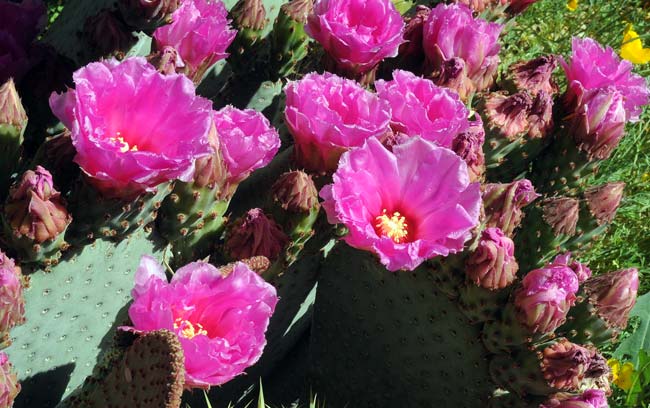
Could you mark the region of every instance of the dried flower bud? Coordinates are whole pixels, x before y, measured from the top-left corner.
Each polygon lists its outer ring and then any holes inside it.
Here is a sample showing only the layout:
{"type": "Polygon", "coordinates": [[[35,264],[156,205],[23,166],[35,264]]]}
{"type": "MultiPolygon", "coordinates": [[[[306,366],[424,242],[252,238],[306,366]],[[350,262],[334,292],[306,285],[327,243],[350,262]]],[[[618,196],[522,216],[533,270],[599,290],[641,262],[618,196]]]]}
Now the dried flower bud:
{"type": "Polygon", "coordinates": [[[244,259],[256,256],[264,256],[272,261],[277,258],[288,241],[288,237],[276,223],[265,215],[261,209],[251,209],[242,217],[235,221],[230,229],[225,245],[229,256],[234,259],[244,259]]]}
{"type": "Polygon", "coordinates": [[[481,119],[477,115],[477,120],[471,124],[469,128],[455,137],[452,143],[452,150],[466,162],[471,182],[482,181],[485,171],[485,159],[483,149],[483,145],[485,141],[485,131],[481,119]]]}
{"type": "Polygon", "coordinates": [[[293,212],[308,212],[313,208],[318,205],[318,192],[314,183],[310,175],[302,171],[293,171],[282,174],[272,187],[273,200],[279,203],[283,209],[293,212]]]}
{"type": "Polygon", "coordinates": [[[533,100],[527,120],[528,120],[528,136],[532,138],[541,138],[546,136],[552,129],[554,124],[553,117],[553,109],[554,103],[551,94],[544,91],[540,91],[533,100]]]}
{"type": "Polygon", "coordinates": [[[518,90],[522,91],[526,91],[536,96],[541,90],[546,93],[552,95],[558,92],[558,85],[552,80],[552,75],[558,65],[558,59],[553,55],[546,55],[527,61],[521,61],[510,66],[509,71],[513,81],[518,90]]]}
{"type": "Polygon", "coordinates": [[[602,225],[611,223],[616,214],[622,198],[625,187],[625,182],[612,182],[587,189],[584,193],[590,213],[594,216],[598,225],[602,225]]]}
{"type": "Polygon", "coordinates": [[[120,0],[120,10],[125,19],[132,27],[142,29],[152,29],[171,22],[171,14],[179,7],[181,0],[120,0]]]}
{"type": "Polygon", "coordinates": [[[600,316],[612,326],[623,330],[627,325],[630,311],[634,307],[639,284],[638,270],[634,268],[630,268],[596,276],[589,279],[584,283],[584,289],[589,298],[589,302],[593,304],[599,316],[600,316]]]}
{"type": "Polygon", "coordinates": [[[102,10],[97,14],[87,19],[84,25],[84,30],[90,45],[96,49],[100,55],[106,55],[111,54],[117,51],[126,51],[136,40],[131,32],[121,20],[118,13],[110,10],[102,10]]]}
{"type": "Polygon", "coordinates": [[[557,197],[546,200],[542,203],[543,211],[543,220],[550,225],[556,235],[566,235],[573,236],[575,233],[579,215],[579,201],[576,199],[564,197],[557,197]]]}
{"type": "Polygon", "coordinates": [[[563,338],[542,351],[541,366],[542,372],[545,379],[551,387],[567,391],[578,391],[582,382],[590,368],[592,364],[592,357],[595,357],[596,351],[571,342],[563,338]]]}
{"type": "Polygon", "coordinates": [[[535,193],[532,183],[526,179],[521,179],[508,184],[493,183],[484,185],[483,199],[486,215],[486,227],[499,227],[506,235],[511,236],[520,223],[523,217],[522,208],[529,204],[537,198],[540,194],[535,193]]]}
{"type": "Polygon", "coordinates": [[[492,129],[498,129],[503,136],[510,140],[514,140],[528,130],[528,118],[533,102],[531,96],[526,92],[520,92],[510,96],[499,93],[490,94],[485,101],[485,113],[487,117],[487,125],[492,129]]]}
{"type": "Polygon", "coordinates": [[[24,323],[25,303],[23,293],[21,274],[21,269],[15,265],[13,260],[0,251],[0,305],[3,305],[0,309],[0,342],[4,347],[10,343],[9,336],[9,331],[15,326],[24,323]]]}

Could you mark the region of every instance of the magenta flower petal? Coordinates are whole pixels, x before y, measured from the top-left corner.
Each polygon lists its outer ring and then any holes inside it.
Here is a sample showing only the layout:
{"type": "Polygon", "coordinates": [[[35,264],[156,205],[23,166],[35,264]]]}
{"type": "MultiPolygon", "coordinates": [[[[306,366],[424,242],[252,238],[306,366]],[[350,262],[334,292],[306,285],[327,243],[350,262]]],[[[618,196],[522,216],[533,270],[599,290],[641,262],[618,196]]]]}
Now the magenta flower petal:
{"type": "Polygon", "coordinates": [[[440,255],[444,256],[461,250],[470,235],[470,231],[478,224],[481,202],[478,182],[470,184],[466,163],[451,151],[417,137],[413,137],[390,152],[377,139],[369,139],[363,147],[351,150],[342,156],[332,184],[324,187],[320,192],[329,223],[343,223],[350,232],[343,238],[351,246],[376,253],[384,265],[391,271],[402,269],[413,270],[425,260],[440,255]]]}
{"type": "Polygon", "coordinates": [[[97,188],[107,196],[122,197],[154,190],[158,184],[175,179],[189,181],[194,173],[194,160],[210,153],[208,135],[212,125],[210,101],[196,96],[192,82],[182,75],[161,75],[143,58],[130,58],[120,62],[109,60],[90,64],[76,71],[73,77],[77,88],[59,95],[53,93],[49,102],[53,111],[71,131],[73,143],[77,152],[75,160],[97,188]]]}
{"type": "Polygon", "coordinates": [[[376,81],[376,86],[379,97],[387,102],[392,109],[391,126],[395,132],[400,132],[410,136],[418,135],[427,140],[434,142],[444,147],[451,147],[453,139],[460,133],[466,131],[470,125],[468,118],[469,112],[456,93],[448,89],[439,87],[429,80],[416,76],[408,71],[396,70],[393,74],[393,81],[387,81],[380,80],[376,81]]]}
{"type": "Polygon", "coordinates": [[[631,62],[621,59],[612,48],[603,46],[591,38],[572,38],[572,55],[569,63],[560,57],[560,62],[566,74],[569,85],[567,96],[568,104],[574,104],[576,99],[580,99],[581,95],[575,91],[573,84],[578,83],[583,90],[590,90],[603,87],[612,87],[616,89],[623,95],[625,110],[627,114],[626,119],[630,121],[637,121],[644,105],[648,104],[650,95],[645,78],[632,72],[633,66],[631,62]]]}
{"type": "Polygon", "coordinates": [[[308,34],[322,45],[325,50],[338,64],[340,68],[356,74],[366,72],[372,69],[384,58],[397,56],[399,45],[403,43],[404,21],[390,0],[319,0],[314,3],[313,14],[309,16],[305,29],[308,34]]]}
{"type": "Polygon", "coordinates": [[[236,36],[236,30],[230,29],[226,8],[221,0],[184,0],[179,7],[172,15],[172,23],[156,29],[153,35],[157,50],[162,50],[167,46],[175,48],[183,61],[189,68],[188,75],[193,78],[198,74],[202,74],[208,68],[216,62],[228,56],[227,49],[236,36]]]}
{"type": "Polygon", "coordinates": [[[330,171],[336,168],[340,155],[349,148],[362,146],[365,141],[372,137],[382,138],[389,132],[390,110],[389,103],[363,88],[356,82],[328,73],[321,74],[311,73],[304,76],[300,81],[290,82],[285,89],[286,98],[285,121],[295,141],[296,158],[300,165],[311,170],[330,171]]]}
{"type": "Polygon", "coordinates": [[[227,276],[210,264],[203,262],[193,262],[179,269],[169,283],[160,277],[161,269],[152,265],[153,259],[144,256],[136,277],[136,287],[132,292],[134,301],[129,310],[134,330],[146,332],[164,328],[176,332],[184,351],[186,374],[186,386],[204,388],[225,383],[241,373],[259,359],[266,343],[265,332],[277,301],[276,289],[242,263],[237,264],[227,276]],[[142,281],[148,274],[149,280],[142,281]]]}
{"type": "Polygon", "coordinates": [[[251,172],[268,164],[279,150],[281,142],[277,130],[273,128],[264,115],[252,109],[239,110],[231,106],[227,106],[218,111],[214,112],[213,116],[219,138],[220,150],[226,165],[230,184],[235,184],[247,177],[251,172]]]}

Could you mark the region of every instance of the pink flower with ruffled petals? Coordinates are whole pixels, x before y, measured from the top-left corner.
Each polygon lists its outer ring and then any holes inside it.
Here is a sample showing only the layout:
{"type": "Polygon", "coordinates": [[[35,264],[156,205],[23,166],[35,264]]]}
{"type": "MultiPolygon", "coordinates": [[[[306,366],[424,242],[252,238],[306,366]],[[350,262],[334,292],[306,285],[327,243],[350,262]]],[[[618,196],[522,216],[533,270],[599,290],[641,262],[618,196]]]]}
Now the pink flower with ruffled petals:
{"type": "Polygon", "coordinates": [[[558,261],[549,264],[542,268],[531,271],[523,278],[521,287],[515,293],[515,304],[519,321],[532,332],[542,334],[551,333],[565,321],[569,309],[574,305],[579,285],[579,278],[571,267],[558,261]]]}
{"type": "Polygon", "coordinates": [[[607,401],[607,397],[604,391],[599,389],[590,389],[584,391],[581,395],[577,396],[567,395],[560,395],[556,397],[553,397],[544,403],[540,405],[540,408],[608,408],[609,406],[607,401]]]}
{"type": "Polygon", "coordinates": [[[335,169],[342,153],[352,147],[359,147],[368,139],[374,137],[383,138],[390,132],[389,125],[391,112],[389,103],[381,99],[375,94],[362,88],[357,82],[328,73],[321,74],[309,73],[299,81],[289,82],[285,89],[286,97],[285,122],[295,141],[296,161],[306,169],[320,171],[331,171],[335,169]]]}
{"type": "Polygon", "coordinates": [[[500,49],[498,38],[503,28],[501,24],[488,22],[479,18],[474,18],[471,9],[461,4],[438,4],[431,12],[424,26],[424,51],[434,71],[440,71],[444,63],[457,58],[464,63],[465,74],[471,83],[467,89],[458,89],[462,96],[485,89],[491,84],[496,72],[499,61],[498,53],[500,49]]]}
{"type": "Polygon", "coordinates": [[[21,386],[19,382],[13,366],[4,352],[0,352],[0,407],[12,407],[15,399],[21,390],[21,386]]]}
{"type": "Polygon", "coordinates": [[[471,235],[470,231],[478,224],[481,204],[479,183],[470,183],[467,166],[454,152],[418,137],[414,137],[388,151],[377,139],[369,139],[363,147],[351,150],[342,156],[337,170],[333,176],[333,183],[324,187],[320,192],[329,223],[343,223],[350,230],[343,240],[353,247],[374,252],[387,269],[394,271],[402,269],[413,270],[424,261],[439,255],[445,256],[462,250],[471,235]]]}
{"type": "Polygon", "coordinates": [[[219,148],[224,161],[228,175],[228,184],[235,184],[246,178],[252,171],[265,166],[273,159],[280,147],[281,143],[277,130],[273,128],[266,117],[261,113],[251,109],[240,110],[231,106],[226,106],[213,114],[219,140],[219,148]]]}
{"type": "Polygon", "coordinates": [[[571,59],[568,63],[561,57],[560,62],[566,74],[569,85],[567,92],[567,104],[572,107],[580,104],[583,92],[603,87],[613,87],[623,95],[627,121],[637,121],[642,110],[642,106],[648,104],[650,95],[645,78],[632,72],[633,66],[629,61],[621,59],[612,48],[603,46],[591,38],[573,38],[571,59]]]}
{"type": "Polygon", "coordinates": [[[266,282],[243,263],[237,263],[228,275],[206,262],[193,262],[177,270],[169,283],[166,278],[164,271],[158,262],[150,256],[143,256],[135,277],[135,284],[132,294],[134,301],[128,312],[134,327],[124,329],[139,332],[147,332],[162,329],[167,329],[177,334],[184,352],[186,375],[186,388],[204,388],[225,383],[241,373],[259,359],[266,344],[265,332],[278,299],[274,287],[266,282]]]}
{"type": "Polygon", "coordinates": [[[397,56],[399,45],[404,42],[403,35],[405,24],[401,16],[390,0],[317,0],[314,5],[313,12],[309,17],[305,30],[310,36],[320,43],[328,54],[336,61],[339,68],[354,75],[364,73],[371,70],[384,58],[397,56]]]}
{"type": "Polygon", "coordinates": [[[157,50],[161,50],[167,46],[175,48],[187,67],[185,73],[194,80],[199,80],[207,69],[218,61],[228,56],[227,49],[235,38],[237,31],[230,28],[226,8],[221,0],[184,0],[179,7],[172,15],[172,23],[156,29],[153,36],[157,50]]]}
{"type": "Polygon", "coordinates": [[[0,309],[0,346],[5,346],[10,343],[9,337],[9,333],[12,328],[24,322],[25,306],[22,284],[21,273],[21,269],[15,265],[14,260],[10,258],[0,251],[0,304],[3,306],[0,309]]]}
{"type": "Polygon", "coordinates": [[[429,141],[435,142],[444,147],[451,147],[454,138],[459,134],[467,130],[470,125],[468,118],[469,112],[456,93],[448,89],[437,86],[432,81],[416,76],[408,71],[396,70],[393,74],[393,81],[388,81],[379,80],[375,83],[379,97],[388,102],[392,110],[391,126],[393,131],[403,133],[410,136],[418,135],[429,141]]]}
{"type": "Polygon", "coordinates": [[[75,159],[92,184],[106,196],[127,198],[148,191],[155,191],[157,184],[176,179],[188,182],[193,176],[195,159],[210,154],[209,135],[213,129],[211,102],[195,95],[195,89],[191,81],[184,76],[175,74],[165,76],[157,71],[142,58],[130,58],[121,62],[109,60],[89,64],[75,72],[73,76],[76,88],[59,95],[54,93],[50,98],[50,106],[55,114],[71,132],[76,154],[75,159]]]}

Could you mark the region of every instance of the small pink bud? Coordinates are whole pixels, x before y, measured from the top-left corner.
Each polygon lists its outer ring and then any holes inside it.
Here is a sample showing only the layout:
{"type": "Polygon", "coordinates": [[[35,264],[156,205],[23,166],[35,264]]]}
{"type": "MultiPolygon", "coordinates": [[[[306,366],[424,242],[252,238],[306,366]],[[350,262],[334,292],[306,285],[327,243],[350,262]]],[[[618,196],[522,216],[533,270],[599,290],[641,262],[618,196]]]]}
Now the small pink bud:
{"type": "Polygon", "coordinates": [[[0,344],[6,345],[10,344],[9,335],[10,330],[15,326],[24,323],[25,303],[23,293],[21,273],[21,269],[15,265],[13,260],[0,251],[0,305],[3,305],[0,309],[0,344]]]}
{"type": "Polygon", "coordinates": [[[516,278],[516,274],[518,270],[518,265],[514,255],[514,243],[509,237],[505,236],[501,230],[497,228],[488,228],[483,231],[477,248],[470,256],[466,265],[466,273],[471,280],[478,285],[487,289],[494,290],[501,289],[511,284],[516,278]]]}
{"type": "Polygon", "coordinates": [[[265,215],[261,209],[251,209],[242,217],[235,221],[230,229],[229,235],[225,244],[227,252],[232,259],[243,259],[250,258],[254,256],[264,256],[273,261],[279,256],[284,247],[288,243],[288,238],[277,223],[265,215]]]}
{"type": "Polygon", "coordinates": [[[310,175],[302,171],[291,171],[282,174],[272,187],[273,200],[278,203],[284,209],[293,212],[307,212],[318,205],[318,191],[310,175]]]}
{"type": "Polygon", "coordinates": [[[587,189],[584,194],[587,201],[588,208],[596,220],[598,225],[602,225],[611,223],[615,216],[618,208],[622,199],[625,186],[625,182],[612,182],[587,189]]]}
{"type": "Polygon", "coordinates": [[[630,311],[634,307],[639,284],[638,270],[634,268],[630,268],[596,276],[589,279],[584,283],[584,289],[589,297],[589,301],[593,304],[600,316],[612,326],[623,330],[627,325],[630,311]]]}

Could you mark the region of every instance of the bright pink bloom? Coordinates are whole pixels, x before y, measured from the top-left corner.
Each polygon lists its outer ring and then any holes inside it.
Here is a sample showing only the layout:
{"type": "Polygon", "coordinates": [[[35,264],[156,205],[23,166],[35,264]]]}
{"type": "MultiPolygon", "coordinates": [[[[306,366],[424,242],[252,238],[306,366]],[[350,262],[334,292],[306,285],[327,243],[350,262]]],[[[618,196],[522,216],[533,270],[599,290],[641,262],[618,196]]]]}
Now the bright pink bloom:
{"type": "Polygon", "coordinates": [[[0,4],[0,85],[13,77],[17,82],[26,73],[32,63],[30,59],[30,45],[46,22],[46,8],[41,0],[24,0],[17,2],[2,0],[0,4]]]}
{"type": "Polygon", "coordinates": [[[21,386],[12,365],[9,361],[8,357],[4,352],[0,352],[0,407],[12,407],[16,397],[21,390],[21,386]]]}
{"type": "Polygon", "coordinates": [[[0,305],[3,305],[0,309],[0,343],[6,346],[9,340],[9,331],[15,326],[24,323],[25,304],[21,279],[21,269],[15,265],[13,260],[0,251],[0,305]]]}
{"type": "Polygon", "coordinates": [[[74,73],[75,88],[60,95],[52,93],[49,104],[55,114],[72,133],[72,141],[77,152],[75,159],[95,187],[108,197],[129,197],[147,191],[154,191],[158,184],[175,179],[190,181],[193,175],[195,159],[209,154],[211,149],[207,138],[212,128],[211,102],[195,95],[195,89],[191,81],[184,76],[175,74],[166,76],[157,72],[144,58],[130,58],[121,62],[110,60],[89,64],[74,73]]]}
{"type": "Polygon", "coordinates": [[[265,166],[271,161],[279,149],[281,142],[277,131],[261,113],[251,109],[240,110],[231,106],[226,106],[213,114],[219,141],[219,148],[227,170],[229,184],[235,184],[246,178],[252,171],[265,166]]]}
{"type": "Polygon", "coordinates": [[[579,284],[578,278],[575,272],[567,265],[551,263],[542,268],[531,271],[523,278],[521,287],[515,293],[515,304],[520,322],[532,332],[543,334],[552,332],[564,322],[570,308],[575,302],[579,284]]]}
{"type": "Polygon", "coordinates": [[[206,388],[212,385],[220,385],[240,374],[259,359],[266,344],[265,332],[277,302],[276,289],[242,263],[237,263],[230,273],[224,276],[223,272],[210,264],[203,262],[193,262],[177,270],[169,283],[161,266],[154,258],[144,255],[135,276],[135,284],[132,294],[134,301],[128,310],[134,328],[126,328],[138,332],[148,332],[161,329],[167,329],[177,334],[184,351],[186,374],[186,387],[206,388]]]}
{"type": "Polygon", "coordinates": [[[364,89],[356,82],[329,73],[321,74],[311,73],[304,76],[300,81],[290,82],[285,89],[286,98],[285,121],[294,139],[296,158],[299,164],[309,170],[330,171],[334,170],[342,153],[352,147],[358,147],[371,137],[383,138],[389,133],[390,107],[388,102],[380,99],[377,95],[364,89]]]}
{"type": "Polygon", "coordinates": [[[175,47],[187,68],[186,72],[193,80],[199,80],[207,69],[218,61],[228,56],[227,49],[234,39],[237,32],[230,27],[226,8],[221,0],[184,0],[179,7],[172,15],[172,23],[156,29],[153,35],[157,50],[161,50],[166,46],[175,47]]]}
{"type": "Polygon", "coordinates": [[[580,149],[585,151],[591,157],[605,159],[609,157],[624,135],[626,120],[625,99],[623,94],[613,87],[602,87],[583,91],[579,104],[575,110],[572,121],[571,133],[580,149]]]}
{"type": "Polygon", "coordinates": [[[604,391],[597,389],[590,389],[585,391],[580,396],[563,396],[552,398],[546,402],[540,405],[540,408],[609,408],[606,395],[604,391]]]}
{"type": "Polygon", "coordinates": [[[473,17],[471,9],[461,4],[440,4],[431,11],[424,27],[424,50],[434,72],[441,71],[444,63],[459,58],[464,64],[465,74],[471,83],[468,90],[458,90],[462,97],[474,91],[480,91],[485,89],[492,83],[499,61],[498,53],[500,49],[498,39],[503,26],[497,23],[490,23],[484,20],[473,17]]]}
{"type": "Polygon", "coordinates": [[[379,80],[375,83],[379,97],[388,102],[392,110],[391,126],[393,130],[411,136],[419,135],[426,140],[434,142],[444,147],[451,147],[453,139],[460,133],[466,131],[470,125],[468,118],[469,112],[456,93],[436,85],[430,80],[418,77],[408,71],[396,70],[393,74],[393,81],[388,81],[379,80]]]}
{"type": "Polygon", "coordinates": [[[337,63],[340,69],[356,75],[369,71],[385,58],[397,56],[399,45],[403,43],[404,21],[390,0],[317,0],[314,5],[313,12],[308,18],[308,22],[305,29],[308,34],[322,45],[325,50],[337,63]]]}
{"type": "Polygon", "coordinates": [[[590,38],[581,39],[573,37],[572,48],[573,52],[569,63],[560,57],[560,62],[566,74],[569,85],[567,92],[567,103],[572,107],[578,105],[582,96],[582,92],[602,87],[613,87],[621,93],[623,97],[627,121],[637,121],[642,110],[642,106],[648,104],[650,95],[645,78],[632,72],[633,66],[629,61],[621,59],[611,47],[604,47],[594,40],[590,38]]]}
{"type": "Polygon", "coordinates": [[[466,164],[452,151],[438,146],[419,137],[413,137],[404,143],[394,146],[392,152],[388,150],[376,139],[369,139],[363,147],[351,150],[342,156],[337,170],[333,176],[333,183],[324,187],[320,193],[330,224],[343,223],[350,232],[343,238],[350,246],[376,253],[388,270],[395,271],[401,269],[413,270],[424,261],[439,255],[445,256],[462,250],[465,242],[470,238],[470,232],[478,223],[481,204],[479,183],[470,183],[466,164]]]}
{"type": "Polygon", "coordinates": [[[571,254],[572,253],[568,252],[557,256],[552,262],[552,264],[563,265],[569,266],[576,274],[580,283],[584,282],[592,276],[592,271],[585,265],[576,260],[571,261],[571,254]]]}

